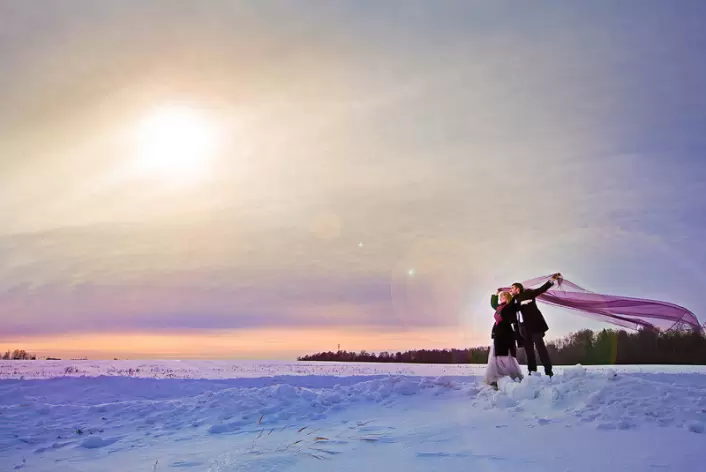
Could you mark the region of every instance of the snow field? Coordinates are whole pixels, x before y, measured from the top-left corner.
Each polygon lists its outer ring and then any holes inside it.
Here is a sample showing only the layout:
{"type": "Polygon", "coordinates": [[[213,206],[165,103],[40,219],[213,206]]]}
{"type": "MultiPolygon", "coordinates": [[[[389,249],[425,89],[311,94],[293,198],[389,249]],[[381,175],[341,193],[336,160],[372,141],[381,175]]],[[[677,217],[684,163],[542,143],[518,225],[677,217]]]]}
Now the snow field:
{"type": "Polygon", "coordinates": [[[684,368],[684,373],[665,373],[654,367],[558,368],[555,378],[531,376],[518,383],[502,378],[497,392],[481,383],[482,366],[432,366],[337,364],[190,362],[74,362],[69,365],[38,361],[19,366],[11,361],[0,366],[5,378],[0,381],[0,471],[21,469],[43,471],[202,470],[207,471],[332,470],[357,470],[362,460],[375,470],[399,464],[410,470],[465,470],[469,462],[476,461],[488,470],[511,470],[510,464],[522,464],[530,470],[552,470],[540,459],[532,459],[543,437],[560,442],[552,448],[576,452],[552,456],[556,463],[574,464],[570,470],[585,470],[602,465],[587,449],[576,449],[575,442],[606,441],[610,434],[621,434],[630,446],[616,451],[627,456],[606,459],[606,465],[623,462],[623,470],[637,470],[659,464],[669,469],[706,456],[702,446],[706,421],[706,376],[696,367],[684,368]],[[489,440],[506,431],[516,438],[521,447],[489,453],[498,446],[489,440]],[[661,451],[638,446],[645,441],[660,443],[661,451]],[[575,464],[575,455],[583,457],[583,465],[575,464]]]}

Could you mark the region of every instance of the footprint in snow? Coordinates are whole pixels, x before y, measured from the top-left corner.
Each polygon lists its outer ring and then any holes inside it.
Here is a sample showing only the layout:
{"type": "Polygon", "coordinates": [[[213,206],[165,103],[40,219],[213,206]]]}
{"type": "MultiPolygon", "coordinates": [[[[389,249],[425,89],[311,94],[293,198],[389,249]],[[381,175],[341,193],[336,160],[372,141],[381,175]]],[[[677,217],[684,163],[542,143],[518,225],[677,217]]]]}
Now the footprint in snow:
{"type": "Polygon", "coordinates": [[[203,462],[195,461],[177,461],[170,464],[170,467],[181,468],[202,466],[204,464],[203,462]]]}
{"type": "Polygon", "coordinates": [[[458,453],[436,452],[420,452],[416,454],[416,457],[421,458],[448,458],[453,457],[460,458],[464,458],[470,455],[466,453],[458,453]]]}
{"type": "Polygon", "coordinates": [[[80,447],[91,449],[95,449],[104,447],[113,444],[121,438],[113,438],[103,439],[98,436],[92,436],[81,442],[80,447]]]}
{"type": "Polygon", "coordinates": [[[358,428],[358,431],[363,432],[375,432],[387,430],[394,430],[395,428],[391,426],[364,426],[358,428]]]}

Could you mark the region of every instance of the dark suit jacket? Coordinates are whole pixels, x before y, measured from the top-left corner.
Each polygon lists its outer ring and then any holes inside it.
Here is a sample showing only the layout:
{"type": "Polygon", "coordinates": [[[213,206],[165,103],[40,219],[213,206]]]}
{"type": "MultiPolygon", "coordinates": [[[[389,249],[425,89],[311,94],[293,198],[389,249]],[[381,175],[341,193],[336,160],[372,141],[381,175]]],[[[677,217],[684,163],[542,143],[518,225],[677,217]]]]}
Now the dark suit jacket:
{"type": "Polygon", "coordinates": [[[536,297],[550,289],[553,285],[553,281],[549,281],[537,289],[526,289],[514,297],[511,303],[521,312],[523,329],[529,333],[545,333],[549,328],[543,316],[536,303],[536,297]]]}

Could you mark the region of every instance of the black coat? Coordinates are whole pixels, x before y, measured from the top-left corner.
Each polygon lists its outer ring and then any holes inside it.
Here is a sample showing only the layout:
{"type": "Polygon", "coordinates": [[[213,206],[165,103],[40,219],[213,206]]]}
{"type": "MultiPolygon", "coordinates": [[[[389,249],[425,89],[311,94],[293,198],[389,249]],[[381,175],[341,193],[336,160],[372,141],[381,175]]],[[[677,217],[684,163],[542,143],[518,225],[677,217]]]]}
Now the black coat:
{"type": "Polygon", "coordinates": [[[509,355],[516,356],[516,350],[517,346],[516,342],[519,335],[519,328],[516,313],[516,308],[510,302],[509,304],[501,305],[496,309],[496,314],[500,314],[501,321],[493,325],[491,336],[493,339],[495,354],[497,356],[507,356],[509,355]]]}
{"type": "Polygon", "coordinates": [[[515,309],[521,311],[521,322],[523,330],[529,333],[545,333],[549,329],[545,320],[536,303],[536,297],[550,289],[553,285],[553,281],[549,281],[537,289],[526,289],[514,297],[511,304],[514,305],[515,309]]]}

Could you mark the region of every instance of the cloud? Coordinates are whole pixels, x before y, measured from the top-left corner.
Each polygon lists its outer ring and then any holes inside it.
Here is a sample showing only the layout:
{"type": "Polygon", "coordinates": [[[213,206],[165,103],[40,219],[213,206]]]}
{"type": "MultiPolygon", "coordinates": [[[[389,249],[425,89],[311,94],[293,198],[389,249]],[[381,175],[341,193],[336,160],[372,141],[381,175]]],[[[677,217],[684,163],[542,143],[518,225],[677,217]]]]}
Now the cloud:
{"type": "Polygon", "coordinates": [[[295,228],[274,233],[267,229],[242,227],[221,232],[203,226],[155,224],[146,226],[78,228],[0,238],[0,252],[8,255],[6,264],[0,271],[0,311],[7,320],[2,332],[16,334],[150,330],[161,332],[180,332],[191,329],[209,330],[262,328],[367,326],[373,329],[385,330],[454,325],[463,309],[469,274],[453,260],[464,247],[447,240],[421,242],[409,241],[404,250],[388,251],[390,233],[361,243],[344,234],[335,240],[322,239],[319,233],[295,228]],[[193,238],[199,239],[199,249],[195,251],[179,242],[193,238]],[[408,271],[413,265],[416,273],[412,278],[408,271]]]}
{"type": "MultiPolygon", "coordinates": [[[[628,289],[661,262],[648,247],[628,257],[637,237],[616,243],[595,236],[574,237],[576,230],[657,234],[664,248],[688,254],[696,266],[704,262],[702,204],[706,143],[703,139],[706,68],[701,60],[704,38],[699,6],[666,7],[649,2],[638,10],[620,5],[512,6],[449,2],[438,8],[417,1],[384,3],[330,2],[313,12],[295,3],[199,5],[184,0],[136,5],[110,2],[54,2],[48,7],[6,2],[0,6],[0,217],[0,314],[5,320],[3,332],[22,334],[151,330],[159,332],[317,326],[366,326],[373,330],[449,327],[472,319],[485,328],[486,292],[499,283],[553,271],[622,274],[611,281],[628,289]],[[175,190],[168,182],[114,179],[128,155],[123,133],[145,108],[174,97],[198,100],[233,123],[233,142],[219,162],[219,176],[207,185],[175,190]]],[[[682,288],[664,276],[665,295],[682,296],[682,288]]]]}
{"type": "Polygon", "coordinates": [[[0,309],[7,321],[3,324],[3,333],[9,335],[84,332],[146,332],[177,333],[192,330],[212,331],[217,330],[244,330],[258,328],[301,328],[362,327],[383,331],[427,327],[449,326],[453,319],[445,316],[431,316],[419,311],[397,312],[392,302],[387,284],[370,284],[362,289],[350,280],[340,280],[336,283],[320,280],[308,287],[299,280],[295,289],[287,291],[286,287],[273,285],[246,289],[212,290],[187,287],[131,287],[121,286],[93,287],[87,286],[78,288],[69,293],[52,293],[52,289],[16,289],[1,296],[0,309]]]}

